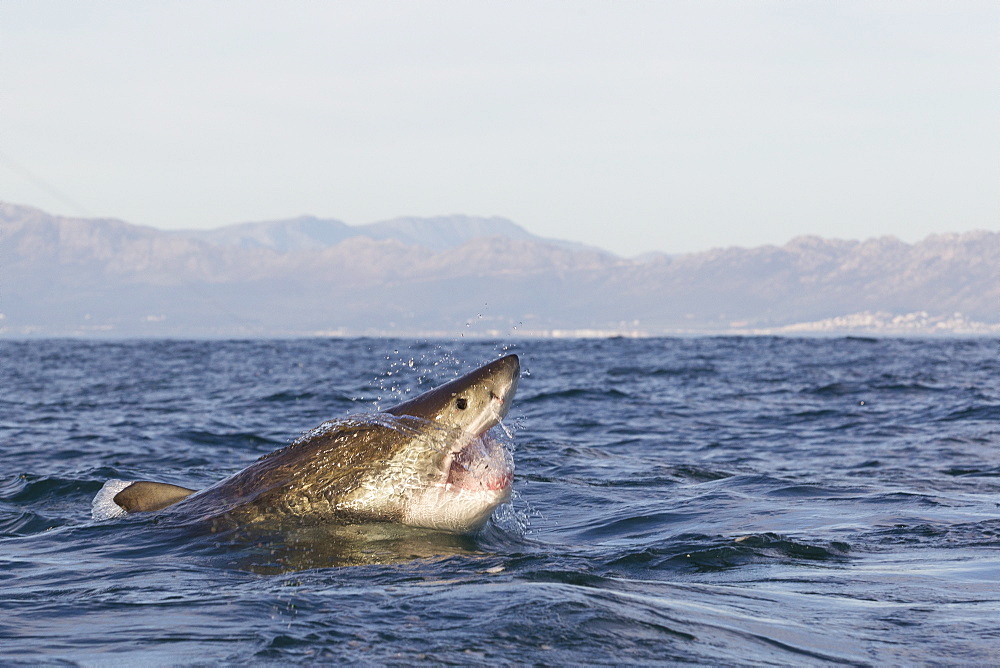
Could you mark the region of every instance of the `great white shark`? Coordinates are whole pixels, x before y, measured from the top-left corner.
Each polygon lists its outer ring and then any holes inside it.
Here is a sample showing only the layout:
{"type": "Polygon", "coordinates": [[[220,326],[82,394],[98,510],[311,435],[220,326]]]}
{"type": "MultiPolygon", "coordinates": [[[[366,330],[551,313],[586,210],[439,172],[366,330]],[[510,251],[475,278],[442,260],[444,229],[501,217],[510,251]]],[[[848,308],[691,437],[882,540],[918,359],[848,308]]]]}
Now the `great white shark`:
{"type": "Polygon", "coordinates": [[[483,526],[498,505],[509,499],[514,464],[508,451],[487,433],[507,415],[518,384],[520,367],[517,355],[510,354],[380,413],[360,415],[323,423],[284,448],[264,456],[241,471],[201,491],[159,482],[108,480],[93,502],[93,516],[98,520],[139,512],[159,511],[181,521],[207,521],[242,526],[271,522],[305,525],[386,522],[467,534],[483,526]]]}

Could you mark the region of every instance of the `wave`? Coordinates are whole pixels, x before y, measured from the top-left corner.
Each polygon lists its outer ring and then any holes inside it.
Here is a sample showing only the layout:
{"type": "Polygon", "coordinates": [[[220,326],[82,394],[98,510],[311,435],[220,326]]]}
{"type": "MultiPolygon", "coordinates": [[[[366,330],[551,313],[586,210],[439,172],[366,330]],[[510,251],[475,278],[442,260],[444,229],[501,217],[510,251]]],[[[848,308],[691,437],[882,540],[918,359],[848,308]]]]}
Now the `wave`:
{"type": "Polygon", "coordinates": [[[230,448],[253,451],[258,450],[271,449],[285,445],[285,443],[251,432],[217,432],[194,429],[174,432],[172,436],[176,439],[193,445],[230,448]]]}
{"type": "Polygon", "coordinates": [[[1000,421],[1000,404],[980,404],[962,408],[951,412],[938,420],[942,422],[967,421],[982,421],[993,422],[1000,421]]]}
{"type": "Polygon", "coordinates": [[[634,569],[671,570],[706,572],[729,570],[745,566],[771,563],[790,564],[805,562],[845,562],[851,550],[849,543],[837,541],[814,543],[797,540],[775,533],[768,532],[729,538],[696,534],[682,534],[667,542],[631,551],[609,560],[608,565],[630,570],[634,569]]]}
{"type": "Polygon", "coordinates": [[[669,378],[673,377],[690,378],[719,374],[718,369],[712,365],[697,365],[695,366],[663,367],[647,368],[649,367],[627,366],[611,367],[606,372],[608,376],[615,377],[643,378],[647,377],[658,378],[669,378]]]}
{"type": "Polygon", "coordinates": [[[630,398],[630,394],[616,388],[601,389],[585,388],[571,388],[571,389],[543,392],[533,395],[529,395],[518,399],[518,404],[525,405],[540,403],[554,400],[573,399],[584,399],[598,401],[624,399],[630,398]]]}

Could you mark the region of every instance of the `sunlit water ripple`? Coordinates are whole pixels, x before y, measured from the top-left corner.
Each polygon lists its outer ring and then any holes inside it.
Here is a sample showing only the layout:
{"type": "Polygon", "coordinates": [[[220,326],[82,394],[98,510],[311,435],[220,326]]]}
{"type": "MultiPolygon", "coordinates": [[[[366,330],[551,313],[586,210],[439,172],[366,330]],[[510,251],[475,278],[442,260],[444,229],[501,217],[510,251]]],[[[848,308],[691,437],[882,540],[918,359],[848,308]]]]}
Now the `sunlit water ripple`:
{"type": "Polygon", "coordinates": [[[268,662],[650,664],[682,661],[731,664],[995,663],[1000,652],[1000,346],[996,340],[916,340],[706,338],[595,341],[439,342],[368,340],[92,343],[73,341],[0,342],[0,657],[5,663],[152,664],[268,662]],[[153,479],[200,488],[234,472],[325,420],[386,406],[510,350],[521,355],[523,375],[503,440],[514,449],[516,496],[478,536],[460,537],[388,526],[317,528],[267,536],[215,535],[161,525],[154,513],[98,523],[89,519],[90,500],[107,478],[153,479]]]}

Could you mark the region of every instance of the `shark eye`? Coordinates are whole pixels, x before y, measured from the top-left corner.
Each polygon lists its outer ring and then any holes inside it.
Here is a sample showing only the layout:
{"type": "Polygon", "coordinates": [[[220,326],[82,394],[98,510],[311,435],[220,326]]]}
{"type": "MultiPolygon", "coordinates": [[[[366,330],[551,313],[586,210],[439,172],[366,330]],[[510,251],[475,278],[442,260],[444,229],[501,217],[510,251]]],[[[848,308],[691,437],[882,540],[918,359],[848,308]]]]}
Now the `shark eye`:
{"type": "Polygon", "coordinates": [[[465,410],[468,405],[467,399],[463,397],[458,397],[456,400],[456,407],[460,410],[465,410]]]}

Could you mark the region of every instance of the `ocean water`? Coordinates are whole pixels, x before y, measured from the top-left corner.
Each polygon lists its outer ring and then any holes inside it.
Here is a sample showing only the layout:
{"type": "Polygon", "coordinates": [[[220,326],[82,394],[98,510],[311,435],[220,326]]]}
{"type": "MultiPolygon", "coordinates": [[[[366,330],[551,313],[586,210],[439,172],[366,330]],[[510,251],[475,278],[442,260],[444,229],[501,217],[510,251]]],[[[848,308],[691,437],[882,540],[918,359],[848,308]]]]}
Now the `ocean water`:
{"type": "Polygon", "coordinates": [[[244,663],[627,664],[980,664],[1000,661],[1000,342],[993,340],[698,338],[694,339],[487,341],[332,340],[83,342],[79,341],[0,341],[0,663],[131,665],[244,663]],[[478,535],[467,537],[386,526],[320,528],[248,538],[200,534],[162,526],[155,513],[99,522],[90,519],[90,500],[108,478],[161,480],[196,488],[212,484],[328,419],[372,411],[506,353],[517,352],[523,361],[520,388],[500,439],[514,452],[516,494],[478,535]]]}

